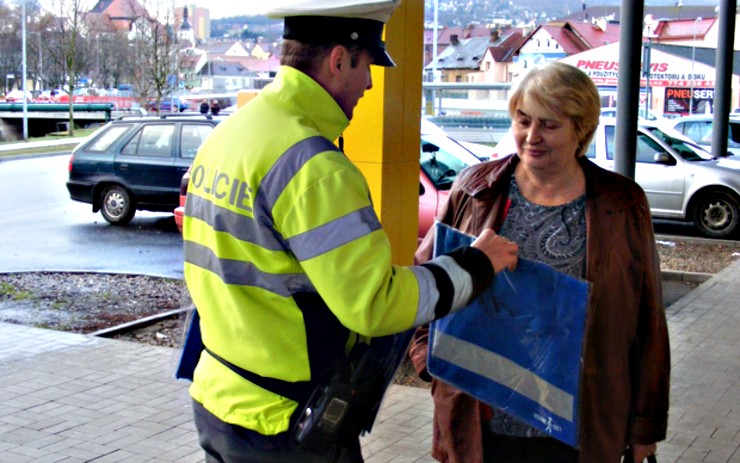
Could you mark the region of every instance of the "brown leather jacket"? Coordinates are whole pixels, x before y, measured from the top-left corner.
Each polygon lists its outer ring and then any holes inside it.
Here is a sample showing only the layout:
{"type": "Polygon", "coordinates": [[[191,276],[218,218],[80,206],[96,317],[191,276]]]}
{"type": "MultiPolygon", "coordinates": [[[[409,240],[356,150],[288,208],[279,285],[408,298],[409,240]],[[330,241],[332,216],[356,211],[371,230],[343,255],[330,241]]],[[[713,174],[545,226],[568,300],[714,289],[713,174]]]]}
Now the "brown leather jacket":
{"type": "MultiPolygon", "coordinates": [[[[670,352],[661,285],[659,262],[648,204],[643,191],[638,185],[622,176],[603,169],[582,157],[580,163],[586,177],[587,279],[592,285],[585,332],[580,403],[580,463],[618,463],[626,445],[630,442],[648,444],[665,439],[669,399],[670,352]]],[[[463,231],[477,235],[486,228],[500,229],[506,210],[510,179],[520,158],[514,156],[477,165],[462,172],[452,188],[449,200],[438,219],[463,231]]],[[[434,378],[431,390],[434,402],[433,455],[439,461],[453,463],[482,463],[482,423],[490,417],[490,407],[434,378]]],[[[416,331],[410,354],[417,371],[422,378],[429,378],[426,368],[428,333],[427,326],[416,331]]],[[[433,227],[416,252],[417,263],[432,258],[433,227]]]]}

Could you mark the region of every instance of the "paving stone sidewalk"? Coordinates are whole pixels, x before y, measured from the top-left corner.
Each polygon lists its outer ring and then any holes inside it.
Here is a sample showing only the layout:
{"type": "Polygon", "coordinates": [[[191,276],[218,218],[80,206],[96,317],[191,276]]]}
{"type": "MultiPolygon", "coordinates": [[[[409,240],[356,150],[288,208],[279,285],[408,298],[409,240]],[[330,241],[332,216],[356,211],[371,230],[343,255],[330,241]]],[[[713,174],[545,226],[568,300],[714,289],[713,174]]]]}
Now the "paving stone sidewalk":
{"type": "MultiPolygon", "coordinates": [[[[81,462],[112,463],[116,462],[187,463],[203,461],[192,420],[186,382],[174,380],[172,376],[178,355],[176,350],[134,343],[0,323],[0,462],[14,463],[81,462]]],[[[660,463],[740,463],[740,274],[739,260],[671,306],[669,316],[673,358],[671,410],[668,439],[658,446],[660,463]]],[[[363,439],[363,453],[368,463],[430,462],[432,405],[428,390],[401,386],[392,386],[372,434],[363,439]]]]}

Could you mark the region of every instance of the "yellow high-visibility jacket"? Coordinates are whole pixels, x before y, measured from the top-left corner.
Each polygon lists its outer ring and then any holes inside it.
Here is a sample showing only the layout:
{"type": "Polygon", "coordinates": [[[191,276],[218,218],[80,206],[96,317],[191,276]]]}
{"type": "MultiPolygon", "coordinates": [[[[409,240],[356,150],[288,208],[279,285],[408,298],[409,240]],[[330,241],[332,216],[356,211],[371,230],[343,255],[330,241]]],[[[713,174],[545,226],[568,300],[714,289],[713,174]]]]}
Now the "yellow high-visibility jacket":
{"type": "MultiPolygon", "coordinates": [[[[363,175],[333,143],[349,123],[341,108],[317,82],[294,68],[282,67],[273,83],[266,87],[255,99],[219,124],[202,146],[191,167],[183,229],[186,283],[200,315],[203,340],[209,350],[231,363],[262,376],[292,382],[312,380],[312,375],[325,375],[332,367],[324,362],[332,355],[345,355],[360,338],[397,333],[429,321],[468,300],[475,282],[454,258],[430,267],[403,267],[392,265],[390,244],[373,209],[369,190],[363,175]]],[[[297,403],[247,381],[205,351],[196,368],[190,392],[193,398],[221,420],[269,435],[286,431],[297,403]]],[[[483,265],[483,280],[492,278],[492,271],[483,265]]]]}

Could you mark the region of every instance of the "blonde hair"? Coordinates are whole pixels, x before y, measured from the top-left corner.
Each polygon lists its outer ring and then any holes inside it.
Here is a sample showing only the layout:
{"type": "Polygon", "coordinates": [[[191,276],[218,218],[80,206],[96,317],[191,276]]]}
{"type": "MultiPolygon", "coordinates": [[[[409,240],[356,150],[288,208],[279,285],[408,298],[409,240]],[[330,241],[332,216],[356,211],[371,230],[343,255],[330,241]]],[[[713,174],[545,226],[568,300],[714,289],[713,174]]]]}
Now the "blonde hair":
{"type": "Polygon", "coordinates": [[[574,66],[559,62],[553,61],[530,70],[518,85],[510,98],[508,107],[510,118],[514,118],[517,110],[525,96],[544,106],[571,119],[579,144],[576,153],[577,157],[584,156],[598,126],[601,109],[601,102],[598,90],[589,76],[574,66]]]}

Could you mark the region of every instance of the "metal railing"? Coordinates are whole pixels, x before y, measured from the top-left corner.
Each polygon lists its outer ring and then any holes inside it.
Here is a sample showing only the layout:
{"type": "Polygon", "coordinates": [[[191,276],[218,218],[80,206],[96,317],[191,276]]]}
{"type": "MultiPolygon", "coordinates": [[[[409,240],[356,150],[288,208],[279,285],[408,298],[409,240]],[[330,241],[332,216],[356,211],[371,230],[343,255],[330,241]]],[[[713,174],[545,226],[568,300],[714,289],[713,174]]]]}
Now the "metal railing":
{"type": "Polygon", "coordinates": [[[474,83],[424,82],[422,86],[423,92],[423,99],[422,103],[424,116],[447,131],[452,137],[466,141],[488,143],[497,143],[509,127],[511,122],[508,112],[508,99],[512,83],[474,83]]]}

